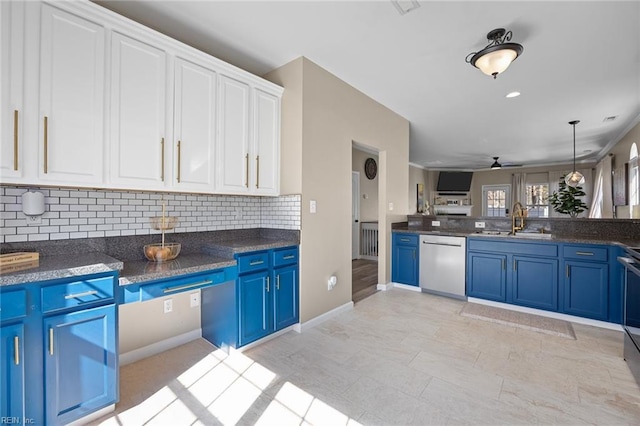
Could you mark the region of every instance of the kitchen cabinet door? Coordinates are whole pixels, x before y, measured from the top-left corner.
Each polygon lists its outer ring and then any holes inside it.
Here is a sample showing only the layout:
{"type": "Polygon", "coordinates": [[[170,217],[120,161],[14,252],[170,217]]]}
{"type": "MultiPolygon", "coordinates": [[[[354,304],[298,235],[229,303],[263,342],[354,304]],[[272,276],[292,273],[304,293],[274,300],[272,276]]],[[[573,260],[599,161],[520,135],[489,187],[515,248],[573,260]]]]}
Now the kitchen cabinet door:
{"type": "Polygon", "coordinates": [[[597,263],[573,261],[565,261],[565,271],[563,283],[563,297],[562,310],[564,313],[606,321],[608,318],[609,269],[608,264],[602,263],[597,263]]]}
{"type": "Polygon", "coordinates": [[[215,191],[215,116],[216,72],[177,57],[175,67],[175,110],[174,137],[176,165],[174,171],[174,187],[189,191],[211,192],[215,191]]]}
{"type": "Polygon", "coordinates": [[[296,265],[275,269],[274,274],[275,288],[273,294],[273,315],[275,327],[275,331],[282,329],[298,322],[299,313],[298,309],[298,267],[296,265]]]}
{"type": "Polygon", "coordinates": [[[25,334],[23,323],[5,326],[0,328],[0,413],[1,418],[12,418],[25,419],[25,384],[24,341],[25,334]]]}
{"type": "Polygon", "coordinates": [[[112,36],[111,59],[110,168],[110,181],[112,186],[127,189],[164,189],[171,180],[172,148],[168,134],[166,114],[167,98],[167,55],[164,51],[142,41],[114,32],[112,36]]]}
{"type": "Polygon", "coordinates": [[[267,335],[271,331],[270,316],[271,309],[269,301],[271,296],[271,284],[268,271],[261,272],[238,277],[239,329],[239,346],[243,346],[267,335]]]}
{"type": "Polygon", "coordinates": [[[506,302],[507,270],[506,272],[507,256],[500,254],[481,253],[469,252],[467,260],[467,296],[475,297],[502,302],[506,302]]]}
{"type": "Polygon", "coordinates": [[[418,248],[416,247],[400,245],[395,245],[393,248],[393,270],[393,281],[399,283],[416,286],[418,285],[418,248]]]}
{"type": "Polygon", "coordinates": [[[254,112],[253,121],[253,136],[254,140],[253,147],[253,155],[255,163],[255,171],[249,174],[255,177],[252,181],[256,186],[251,189],[253,193],[263,195],[279,195],[280,169],[280,98],[255,88],[253,99],[254,112]]]}
{"type": "Polygon", "coordinates": [[[43,322],[44,328],[44,338],[45,416],[47,424],[66,424],[97,410],[115,403],[118,397],[117,374],[116,306],[112,304],[97,308],[83,310],[61,315],[45,318],[43,322]]]}
{"type": "Polygon", "coordinates": [[[514,303],[530,307],[554,311],[558,310],[558,259],[537,258],[518,256],[513,256],[512,265],[512,280],[510,300],[514,303]]]}
{"type": "Polygon", "coordinates": [[[49,183],[82,185],[103,183],[105,76],[105,30],[101,25],[79,16],[57,8],[47,3],[42,3],[41,8],[39,115],[38,124],[38,177],[41,181],[49,183]]]}
{"type": "Polygon", "coordinates": [[[24,81],[24,68],[25,8],[24,2],[14,1],[2,1],[0,5],[0,94],[0,130],[0,176],[4,182],[11,181],[19,181],[24,175],[25,161],[25,150],[23,128],[25,110],[23,101],[24,81]]]}
{"type": "Polygon", "coordinates": [[[250,192],[250,177],[249,168],[252,161],[249,154],[249,99],[250,87],[246,84],[223,75],[220,75],[218,86],[218,109],[217,122],[218,126],[217,155],[218,189],[221,192],[241,194],[250,192]]]}

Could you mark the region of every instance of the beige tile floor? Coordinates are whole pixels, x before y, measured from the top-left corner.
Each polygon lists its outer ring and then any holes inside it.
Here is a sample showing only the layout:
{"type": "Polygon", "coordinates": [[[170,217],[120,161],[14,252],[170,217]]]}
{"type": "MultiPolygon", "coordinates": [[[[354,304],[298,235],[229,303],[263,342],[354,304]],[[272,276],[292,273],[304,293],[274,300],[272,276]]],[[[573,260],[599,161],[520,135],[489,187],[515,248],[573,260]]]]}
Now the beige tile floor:
{"type": "Polygon", "coordinates": [[[289,332],[243,353],[225,354],[202,339],[124,367],[121,371],[121,399],[116,412],[94,423],[106,425],[191,425],[245,424],[282,425],[315,424],[338,425],[446,425],[468,424],[491,425],[559,424],[640,425],[640,389],[633,379],[622,357],[622,332],[574,324],[576,340],[479,320],[458,315],[465,302],[395,289],[375,294],[357,304],[354,309],[301,334],[289,332]]]}

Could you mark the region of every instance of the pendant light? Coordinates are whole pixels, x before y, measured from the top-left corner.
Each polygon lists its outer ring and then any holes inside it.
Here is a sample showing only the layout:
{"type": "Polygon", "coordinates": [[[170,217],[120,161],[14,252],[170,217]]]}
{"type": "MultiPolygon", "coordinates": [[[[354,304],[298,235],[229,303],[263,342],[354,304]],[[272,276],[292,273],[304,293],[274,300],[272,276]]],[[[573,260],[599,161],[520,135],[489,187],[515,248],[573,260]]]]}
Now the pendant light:
{"type": "Polygon", "coordinates": [[[523,53],[523,46],[517,43],[511,43],[512,31],[507,31],[503,28],[499,28],[493,30],[486,35],[489,43],[486,47],[478,52],[471,52],[465,59],[466,62],[481,70],[484,74],[492,76],[495,80],[498,75],[505,71],[513,61],[523,53]]]}
{"type": "Polygon", "coordinates": [[[494,170],[503,168],[502,167],[502,166],[498,161],[499,157],[493,157],[494,161],[494,162],[490,167],[490,169],[494,170]]]}
{"type": "Polygon", "coordinates": [[[575,187],[584,183],[585,179],[583,175],[579,172],[576,169],[575,161],[576,157],[575,150],[576,152],[575,141],[575,126],[581,121],[575,120],[568,123],[573,126],[573,171],[569,173],[565,176],[565,182],[568,186],[575,187]]]}

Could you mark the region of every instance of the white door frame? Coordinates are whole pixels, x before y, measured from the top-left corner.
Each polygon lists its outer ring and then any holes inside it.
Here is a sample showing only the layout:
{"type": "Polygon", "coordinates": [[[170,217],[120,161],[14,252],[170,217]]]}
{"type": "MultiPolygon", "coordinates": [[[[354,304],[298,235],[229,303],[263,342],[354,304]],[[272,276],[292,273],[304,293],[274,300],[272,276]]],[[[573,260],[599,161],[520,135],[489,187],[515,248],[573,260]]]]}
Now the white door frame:
{"type": "Polygon", "coordinates": [[[360,259],[360,187],[360,173],[357,171],[352,171],[352,259],[360,259]]]}

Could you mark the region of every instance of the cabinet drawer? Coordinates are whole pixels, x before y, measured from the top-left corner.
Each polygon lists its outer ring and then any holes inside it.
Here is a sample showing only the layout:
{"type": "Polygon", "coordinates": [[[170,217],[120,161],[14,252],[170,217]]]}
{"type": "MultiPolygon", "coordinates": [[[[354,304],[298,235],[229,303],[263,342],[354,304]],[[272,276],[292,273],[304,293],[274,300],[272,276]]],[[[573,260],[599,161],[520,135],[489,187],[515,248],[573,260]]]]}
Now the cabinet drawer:
{"type": "Polygon", "coordinates": [[[569,259],[592,261],[605,262],[608,260],[608,248],[601,246],[573,245],[565,245],[563,249],[563,254],[564,258],[569,259]]]}
{"type": "Polygon", "coordinates": [[[269,259],[268,252],[259,252],[257,253],[247,254],[243,255],[239,255],[237,259],[238,263],[238,273],[241,274],[263,270],[268,269],[269,267],[269,259]]]}
{"type": "Polygon", "coordinates": [[[205,273],[194,274],[166,279],[153,281],[142,284],[131,284],[120,287],[121,295],[121,303],[129,303],[150,300],[155,298],[168,296],[174,294],[202,289],[230,281],[234,281],[237,277],[237,267],[226,267],[226,268],[209,271],[205,273]]]}
{"type": "Polygon", "coordinates": [[[401,234],[394,234],[394,243],[398,245],[408,245],[417,246],[419,242],[419,236],[416,234],[399,233],[401,234]]]}
{"type": "Polygon", "coordinates": [[[79,306],[90,304],[97,302],[112,300],[114,296],[115,277],[111,275],[110,276],[71,282],[43,287],[41,290],[42,298],[42,309],[44,313],[79,306]]]}
{"type": "Polygon", "coordinates": [[[298,249],[296,247],[287,249],[274,251],[273,256],[273,266],[276,267],[298,263],[298,249]]]}
{"type": "Polygon", "coordinates": [[[0,293],[0,321],[6,321],[26,316],[26,311],[27,299],[26,290],[17,290],[0,293]]]}

